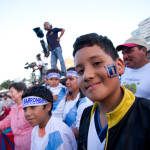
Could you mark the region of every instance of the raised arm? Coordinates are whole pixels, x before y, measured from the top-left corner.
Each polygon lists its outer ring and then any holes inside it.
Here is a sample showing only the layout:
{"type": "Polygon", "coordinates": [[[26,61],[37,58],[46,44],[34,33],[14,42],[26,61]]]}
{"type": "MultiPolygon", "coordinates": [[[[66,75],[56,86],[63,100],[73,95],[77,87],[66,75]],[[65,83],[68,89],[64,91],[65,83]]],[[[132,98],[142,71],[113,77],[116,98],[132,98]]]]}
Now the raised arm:
{"type": "Polygon", "coordinates": [[[63,29],[62,28],[61,33],[58,39],[56,40],[59,41],[60,41],[60,39],[63,35],[65,31],[65,29],[63,29]]]}

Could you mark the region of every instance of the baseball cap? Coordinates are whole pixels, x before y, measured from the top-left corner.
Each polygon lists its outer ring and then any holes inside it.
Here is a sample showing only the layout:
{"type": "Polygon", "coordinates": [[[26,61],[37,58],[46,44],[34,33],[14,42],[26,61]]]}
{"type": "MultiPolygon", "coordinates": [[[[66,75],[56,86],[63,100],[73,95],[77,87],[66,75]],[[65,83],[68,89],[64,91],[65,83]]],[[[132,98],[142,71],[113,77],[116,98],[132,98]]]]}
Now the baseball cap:
{"type": "Polygon", "coordinates": [[[41,54],[37,54],[36,57],[40,58],[41,56],[41,54]]]}
{"type": "Polygon", "coordinates": [[[135,37],[131,37],[133,38],[129,38],[129,39],[124,42],[126,43],[117,46],[116,49],[119,51],[126,47],[132,47],[130,48],[137,46],[138,45],[143,46],[147,48],[147,43],[145,39],[143,38],[135,37]]]}
{"type": "Polygon", "coordinates": [[[5,94],[1,95],[4,97],[4,96],[8,96],[6,92],[5,94]]]}

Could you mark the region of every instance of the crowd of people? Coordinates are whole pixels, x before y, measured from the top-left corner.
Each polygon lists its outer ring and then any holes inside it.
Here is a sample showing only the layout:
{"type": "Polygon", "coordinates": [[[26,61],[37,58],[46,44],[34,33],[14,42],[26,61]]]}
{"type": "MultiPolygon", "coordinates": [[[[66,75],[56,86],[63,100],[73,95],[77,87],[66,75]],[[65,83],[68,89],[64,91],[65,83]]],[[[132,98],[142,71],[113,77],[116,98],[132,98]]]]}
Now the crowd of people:
{"type": "Polygon", "coordinates": [[[40,71],[40,83],[27,88],[24,82],[14,82],[9,87],[9,99],[7,94],[3,94],[2,109],[12,106],[8,115],[4,119],[0,121],[0,126],[1,134],[6,128],[10,127],[14,136],[14,144],[15,150],[87,150],[85,149],[92,150],[137,150],[150,149],[149,139],[150,141],[150,121],[149,117],[150,113],[150,94],[149,90],[150,82],[148,73],[150,69],[150,64],[148,47],[147,43],[143,38],[135,37],[126,40],[124,44],[119,45],[115,48],[112,42],[108,37],[93,33],[82,35],[77,38],[73,45],[74,66],[66,69],[62,53],[62,49],[59,42],[65,30],[61,28],[52,28],[52,25],[47,22],[44,23],[44,29],[48,31],[46,36],[49,50],[51,51],[51,69],[46,70],[45,74],[43,74],[43,67],[44,65],[39,55],[37,55],[38,64],[38,68],[40,71]],[[60,59],[61,68],[61,72],[57,67],[57,59],[60,59]],[[119,56],[118,51],[122,51],[123,57],[123,61],[119,56]],[[58,32],[62,33],[58,37],[58,32]]]}

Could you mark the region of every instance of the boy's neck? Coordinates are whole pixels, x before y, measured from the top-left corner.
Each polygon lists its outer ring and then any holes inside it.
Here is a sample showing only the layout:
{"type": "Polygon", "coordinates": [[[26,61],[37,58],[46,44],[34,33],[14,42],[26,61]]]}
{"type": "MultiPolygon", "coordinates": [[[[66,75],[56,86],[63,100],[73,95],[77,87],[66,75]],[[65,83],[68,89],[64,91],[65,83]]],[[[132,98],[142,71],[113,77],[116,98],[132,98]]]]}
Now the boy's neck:
{"type": "Polygon", "coordinates": [[[59,84],[55,86],[52,86],[48,85],[52,88],[54,88],[59,86],[59,84]]]}
{"type": "Polygon", "coordinates": [[[102,128],[105,127],[105,126],[108,122],[107,117],[107,113],[108,113],[114,110],[120,103],[123,97],[123,89],[122,91],[121,86],[117,93],[110,97],[102,101],[100,101],[98,102],[99,108],[99,117],[102,128]]]}
{"type": "Polygon", "coordinates": [[[48,122],[51,117],[51,115],[48,115],[45,119],[40,125],[39,123],[39,128],[45,128],[48,122]]]}

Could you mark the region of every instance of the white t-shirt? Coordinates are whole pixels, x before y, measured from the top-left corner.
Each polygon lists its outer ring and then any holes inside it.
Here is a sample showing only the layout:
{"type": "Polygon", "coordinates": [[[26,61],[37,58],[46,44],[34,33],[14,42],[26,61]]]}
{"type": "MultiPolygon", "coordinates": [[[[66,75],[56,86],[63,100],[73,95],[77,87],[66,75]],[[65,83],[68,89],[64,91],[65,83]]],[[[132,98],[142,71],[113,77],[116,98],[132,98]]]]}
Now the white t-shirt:
{"type": "Polygon", "coordinates": [[[139,97],[143,97],[149,99],[150,101],[150,89],[149,91],[150,87],[150,63],[148,63],[142,67],[137,69],[133,69],[129,68],[126,67],[125,72],[121,77],[121,85],[123,85],[124,86],[135,94],[135,96],[139,97]]]}
{"type": "Polygon", "coordinates": [[[3,101],[0,101],[0,117],[1,115],[3,105],[3,101]]]}
{"type": "Polygon", "coordinates": [[[12,105],[12,100],[9,98],[5,99],[7,100],[3,99],[3,106],[8,107],[6,106],[12,105]]]}
{"type": "Polygon", "coordinates": [[[93,102],[86,97],[82,98],[79,103],[78,106],[78,107],[77,109],[77,105],[76,105],[79,99],[80,95],[80,92],[74,100],[72,100],[66,101],[63,114],[63,119],[66,124],[72,129],[76,129],[75,128],[79,129],[80,121],[83,111],[86,107],[93,105],[93,102]]]}
{"type": "Polygon", "coordinates": [[[62,121],[63,119],[63,113],[65,102],[66,88],[65,86],[60,83],[59,84],[57,87],[50,87],[49,85],[48,89],[52,92],[53,95],[57,95],[57,100],[53,102],[53,104],[52,115],[58,118],[62,121]]]}
{"type": "Polygon", "coordinates": [[[95,114],[95,111],[94,113],[91,120],[88,133],[88,139],[87,137],[88,143],[87,141],[88,145],[87,143],[87,149],[90,150],[104,150],[105,148],[106,138],[101,142],[99,139],[96,129],[95,124],[94,118],[95,114]]]}
{"type": "Polygon", "coordinates": [[[45,65],[44,61],[40,60],[38,62],[37,60],[37,64],[38,68],[40,66],[45,66],[45,65]]]}
{"type": "MultiPolygon", "coordinates": [[[[66,89],[66,87],[60,83],[59,83],[57,87],[50,87],[49,85],[48,89],[52,92],[52,95],[58,95],[61,89],[62,91],[62,88],[65,88],[66,89]]],[[[66,90],[65,91],[66,94],[66,90]]]]}
{"type": "Polygon", "coordinates": [[[31,150],[76,150],[77,148],[77,146],[75,138],[73,133],[67,125],[61,121],[56,118],[52,116],[48,122],[45,128],[45,132],[46,132],[43,138],[39,137],[38,133],[39,131],[39,126],[35,126],[32,131],[31,138],[31,150]]]}

